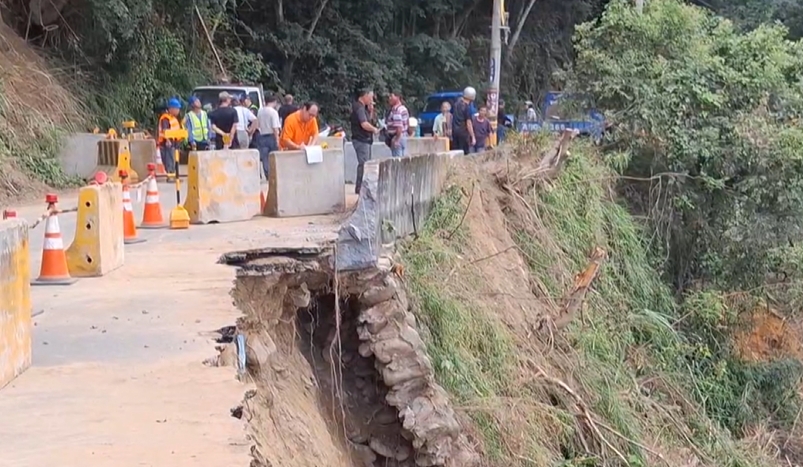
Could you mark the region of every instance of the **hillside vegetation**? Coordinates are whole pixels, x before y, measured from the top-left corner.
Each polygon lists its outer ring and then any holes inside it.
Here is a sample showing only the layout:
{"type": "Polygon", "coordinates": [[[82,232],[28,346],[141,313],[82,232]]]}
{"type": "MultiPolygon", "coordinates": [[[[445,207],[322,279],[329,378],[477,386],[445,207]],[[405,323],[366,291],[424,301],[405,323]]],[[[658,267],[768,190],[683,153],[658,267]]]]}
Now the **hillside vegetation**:
{"type": "Polygon", "coordinates": [[[511,149],[462,168],[419,239],[408,243],[403,250],[422,323],[426,323],[440,380],[461,405],[493,465],[630,465],[791,466],[803,464],[800,424],[801,404],[801,222],[803,215],[802,43],[788,40],[788,30],[780,24],[751,29],[675,0],[654,0],[639,15],[627,1],[612,1],[598,20],[577,27],[574,67],[562,74],[569,88],[582,94],[586,104],[605,110],[612,125],[601,146],[574,145],[564,166],[544,172],[541,159],[556,150],[541,136],[520,139],[511,149]]]}

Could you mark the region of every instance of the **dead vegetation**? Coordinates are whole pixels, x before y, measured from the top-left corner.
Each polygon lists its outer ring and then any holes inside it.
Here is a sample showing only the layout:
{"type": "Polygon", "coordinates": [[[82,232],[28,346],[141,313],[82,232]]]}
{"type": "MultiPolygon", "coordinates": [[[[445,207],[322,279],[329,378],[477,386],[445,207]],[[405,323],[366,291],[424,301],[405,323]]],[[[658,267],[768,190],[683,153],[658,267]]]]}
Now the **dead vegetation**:
{"type": "Polygon", "coordinates": [[[56,159],[60,139],[66,132],[83,125],[84,118],[79,99],[61,84],[64,77],[48,66],[43,58],[28,44],[13,31],[0,21],[0,87],[0,202],[12,198],[25,198],[33,194],[40,197],[45,191],[45,185],[60,185],[68,182],[60,169],[56,159]]]}
{"type": "Polygon", "coordinates": [[[446,194],[441,198],[418,239],[407,241],[400,250],[405,276],[439,381],[450,392],[488,466],[676,466],[773,465],[773,444],[760,445],[749,438],[738,441],[711,422],[690,392],[695,387],[684,368],[682,355],[688,350],[672,324],[676,311],[672,297],[650,264],[638,230],[626,211],[616,204],[609,186],[610,172],[585,143],[571,143],[574,135],[567,133],[557,142],[536,138],[516,142],[513,153],[492,153],[480,160],[465,160],[454,169],[446,194]]]}

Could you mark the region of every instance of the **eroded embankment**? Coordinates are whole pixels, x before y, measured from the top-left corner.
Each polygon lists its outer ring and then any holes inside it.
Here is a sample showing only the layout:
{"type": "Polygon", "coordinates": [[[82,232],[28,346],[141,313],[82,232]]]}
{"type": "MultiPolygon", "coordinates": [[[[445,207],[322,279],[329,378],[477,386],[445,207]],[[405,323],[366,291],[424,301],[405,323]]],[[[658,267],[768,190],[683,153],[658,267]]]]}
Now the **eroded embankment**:
{"type": "Polygon", "coordinates": [[[329,265],[333,257],[324,250],[311,249],[291,252],[263,251],[229,255],[225,261],[238,266],[238,274],[232,296],[244,316],[237,321],[237,332],[245,335],[247,374],[256,383],[256,390],[247,392],[241,415],[248,423],[254,445],[252,466],[471,466],[477,458],[460,428],[445,391],[435,383],[432,366],[416,327],[403,286],[390,268],[378,268],[357,272],[336,274],[329,265]]]}

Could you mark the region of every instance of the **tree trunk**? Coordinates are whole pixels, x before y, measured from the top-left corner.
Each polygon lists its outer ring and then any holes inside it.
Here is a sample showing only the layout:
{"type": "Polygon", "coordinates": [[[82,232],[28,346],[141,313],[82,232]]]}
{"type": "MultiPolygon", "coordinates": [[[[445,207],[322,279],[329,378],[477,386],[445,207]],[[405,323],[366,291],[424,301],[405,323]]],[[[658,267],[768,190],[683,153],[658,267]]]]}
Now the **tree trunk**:
{"type": "Polygon", "coordinates": [[[536,1],[537,0],[528,0],[527,4],[517,21],[516,27],[505,52],[505,62],[509,64],[515,47],[520,38],[521,33],[528,17],[536,1]]]}
{"type": "Polygon", "coordinates": [[[456,19],[453,30],[451,36],[453,40],[458,37],[462,31],[471,15],[477,7],[478,7],[482,0],[475,0],[473,4],[468,8],[456,19]]]}
{"type": "MultiPolygon", "coordinates": [[[[290,88],[292,81],[294,64],[298,56],[296,55],[288,56],[283,66],[281,80],[283,85],[288,89],[290,88]]],[[[305,35],[305,41],[310,41],[319,22],[322,16],[322,14],[329,1],[330,0],[322,0],[316,11],[311,24],[305,35]]],[[[279,0],[279,5],[281,5],[281,0],[279,0]]],[[[281,7],[277,5],[277,9],[281,7]]]]}

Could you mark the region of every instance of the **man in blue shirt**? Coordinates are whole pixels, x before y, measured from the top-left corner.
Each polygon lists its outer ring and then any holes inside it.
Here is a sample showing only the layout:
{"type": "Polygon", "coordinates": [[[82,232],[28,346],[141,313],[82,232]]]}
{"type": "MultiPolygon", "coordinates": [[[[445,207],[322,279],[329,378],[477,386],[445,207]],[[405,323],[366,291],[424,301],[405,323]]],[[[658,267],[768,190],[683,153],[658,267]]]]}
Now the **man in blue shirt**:
{"type": "Polygon", "coordinates": [[[200,100],[195,96],[189,98],[190,110],[185,117],[185,127],[188,133],[188,141],[192,150],[205,150],[209,149],[211,132],[212,133],[210,121],[206,112],[202,109],[200,100]]]}

